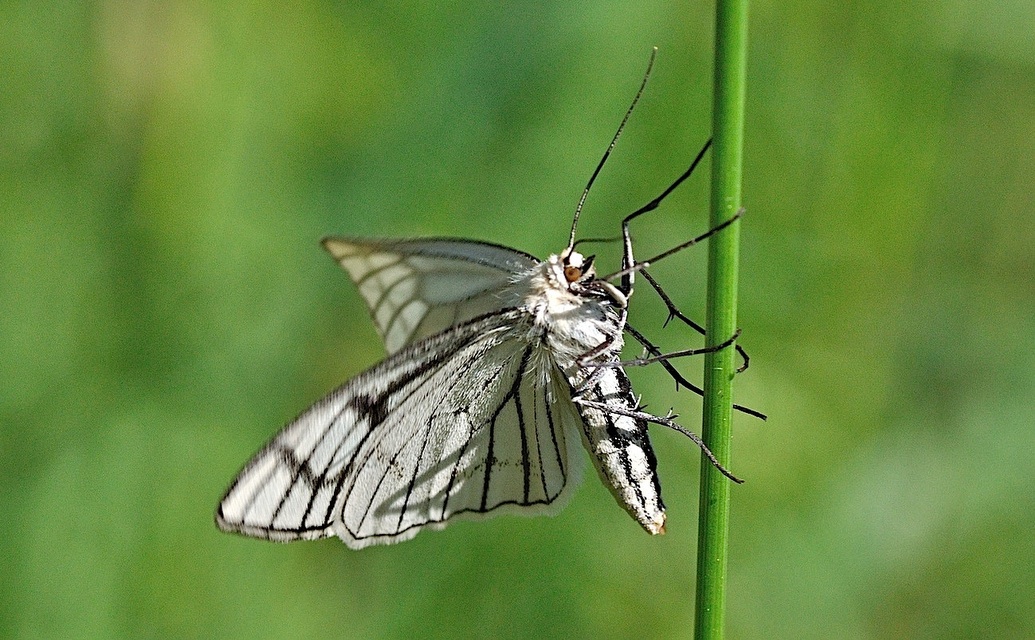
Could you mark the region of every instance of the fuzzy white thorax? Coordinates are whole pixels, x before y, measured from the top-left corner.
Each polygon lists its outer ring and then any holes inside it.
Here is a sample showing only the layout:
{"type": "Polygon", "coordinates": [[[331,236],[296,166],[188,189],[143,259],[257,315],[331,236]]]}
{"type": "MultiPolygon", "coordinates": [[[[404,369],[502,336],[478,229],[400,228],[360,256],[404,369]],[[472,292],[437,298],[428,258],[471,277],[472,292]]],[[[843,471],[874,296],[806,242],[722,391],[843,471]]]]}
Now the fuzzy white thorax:
{"type": "Polygon", "coordinates": [[[530,272],[525,306],[533,312],[536,327],[545,334],[548,347],[562,369],[569,371],[577,359],[609,340],[611,346],[599,354],[600,359],[609,359],[621,350],[623,342],[619,316],[605,298],[584,293],[584,283],[593,277],[592,266],[572,283],[566,275],[565,269],[574,267],[581,270],[584,264],[583,255],[573,251],[566,256],[554,254],[530,272]]]}

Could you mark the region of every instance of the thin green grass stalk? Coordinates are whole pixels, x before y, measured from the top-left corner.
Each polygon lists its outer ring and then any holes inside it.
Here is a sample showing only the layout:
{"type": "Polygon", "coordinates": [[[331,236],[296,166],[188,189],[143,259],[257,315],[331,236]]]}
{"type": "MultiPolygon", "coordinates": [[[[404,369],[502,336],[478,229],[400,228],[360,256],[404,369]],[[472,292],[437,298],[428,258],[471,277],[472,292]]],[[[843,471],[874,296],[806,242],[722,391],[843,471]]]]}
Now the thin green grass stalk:
{"type": "MultiPolygon", "coordinates": [[[[747,45],[747,0],[717,0],[713,113],[713,157],[710,225],[715,226],[732,217],[741,206],[741,189],[747,45]]],[[[696,640],[717,640],[724,637],[724,623],[731,482],[702,457],[699,513],[695,634],[696,640]]],[[[708,346],[719,344],[734,333],[736,326],[736,302],[740,220],[709,239],[706,325],[708,346]]],[[[730,468],[730,432],[732,416],[732,382],[735,371],[735,351],[732,346],[705,356],[703,419],[702,434],[705,442],[721,463],[730,468]]]]}

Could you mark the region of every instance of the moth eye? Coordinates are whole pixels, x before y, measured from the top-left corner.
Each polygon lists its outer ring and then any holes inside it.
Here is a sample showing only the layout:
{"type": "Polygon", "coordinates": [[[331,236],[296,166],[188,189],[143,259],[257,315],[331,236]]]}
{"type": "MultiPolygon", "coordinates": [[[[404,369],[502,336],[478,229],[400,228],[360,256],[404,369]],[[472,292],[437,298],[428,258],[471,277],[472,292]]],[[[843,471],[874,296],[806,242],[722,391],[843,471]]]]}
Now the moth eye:
{"type": "Polygon", "coordinates": [[[582,277],[583,272],[581,268],[570,265],[564,267],[564,274],[566,279],[568,283],[572,283],[576,281],[582,277]]]}

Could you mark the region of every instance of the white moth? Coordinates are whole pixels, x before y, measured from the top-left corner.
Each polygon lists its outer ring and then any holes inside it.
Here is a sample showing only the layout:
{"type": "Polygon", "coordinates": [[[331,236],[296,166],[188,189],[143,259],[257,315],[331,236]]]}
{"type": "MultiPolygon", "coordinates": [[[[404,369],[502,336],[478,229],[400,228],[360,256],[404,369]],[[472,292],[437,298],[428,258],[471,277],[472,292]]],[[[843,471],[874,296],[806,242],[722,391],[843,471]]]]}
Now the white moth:
{"type": "MultiPolygon", "coordinates": [[[[217,510],[216,521],[222,530],[278,541],[338,536],[352,549],[407,540],[425,528],[440,529],[453,520],[487,518],[501,513],[554,514],[564,506],[580,478],[581,456],[575,443],[581,439],[602,479],[622,507],[650,534],[664,533],[665,511],[647,426],[650,421],[678,428],[669,417],[652,416],[640,409],[620,359],[633,274],[647,264],[634,262],[627,222],[652,208],[689,174],[689,170],[667,192],[623,222],[625,245],[620,287],[596,276],[591,260],[574,250],[575,225],[567,248],[543,261],[504,246],[460,239],[374,240],[327,238],[323,244],[357,284],[390,356],[335,390],[293,420],[250,460],[228,489],[217,510]]],[[[697,437],[685,431],[725,473],[697,437]]]]}

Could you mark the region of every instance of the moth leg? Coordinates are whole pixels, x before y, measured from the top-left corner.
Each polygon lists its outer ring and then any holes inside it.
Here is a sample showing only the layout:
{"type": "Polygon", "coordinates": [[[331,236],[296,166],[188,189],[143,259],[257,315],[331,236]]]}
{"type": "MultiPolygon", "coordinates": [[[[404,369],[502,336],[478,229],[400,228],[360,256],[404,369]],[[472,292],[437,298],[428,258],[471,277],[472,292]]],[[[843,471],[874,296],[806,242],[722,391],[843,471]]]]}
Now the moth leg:
{"type": "MultiPolygon", "coordinates": [[[[681,385],[699,396],[703,396],[703,389],[688,380],[669,362],[663,359],[659,361],[676,383],[677,391],[681,385]]],[[[645,349],[649,353],[656,357],[662,355],[662,351],[652,343],[644,336],[629,324],[625,324],[625,330],[637,340],[645,349]]]]}
{"type": "Polygon", "coordinates": [[[603,412],[626,416],[632,418],[642,420],[670,428],[688,437],[699,447],[715,468],[732,481],[739,484],[744,481],[734,475],[722,465],[699,436],[675,422],[671,418],[656,416],[646,412],[617,405],[585,399],[580,399],[576,401],[584,406],[597,409],[603,412]]]}
{"type": "Polygon", "coordinates": [[[579,367],[591,369],[590,373],[577,389],[573,389],[573,399],[580,398],[585,391],[592,388],[604,373],[605,369],[611,363],[593,363],[589,361],[605,352],[614,344],[615,336],[608,336],[603,342],[580,356],[576,359],[576,363],[579,367]]]}
{"type": "MultiPolygon", "coordinates": [[[[666,359],[659,359],[658,361],[662,366],[666,370],[676,383],[678,389],[680,385],[688,389],[699,396],[703,396],[703,389],[688,380],[666,359]]],[[[650,353],[655,357],[662,356],[662,351],[648,340],[648,339],[630,325],[626,323],[625,330],[631,335],[650,353]]],[[[750,408],[734,403],[733,408],[738,411],[748,414],[763,420],[767,419],[766,415],[750,408]]]]}
{"type": "MultiPolygon", "coordinates": [[[[622,282],[620,288],[626,296],[631,294],[637,264],[633,256],[631,235],[629,226],[632,220],[644,214],[657,209],[661,202],[685,180],[689,177],[698,165],[712,144],[712,139],[708,139],[692,162],[688,169],[674,181],[671,185],[655,198],[623,219],[622,224],[622,235],[624,247],[622,265],[622,282]]],[[[696,238],[691,244],[700,240],[696,238]]],[[[709,235],[714,232],[709,230],[709,235]]],[[[640,268],[646,268],[645,264],[640,268]]]]}
{"type": "Polygon", "coordinates": [[[579,367],[600,366],[596,363],[591,362],[591,360],[605,352],[614,344],[615,339],[613,336],[609,336],[602,342],[577,358],[576,362],[579,367]]]}
{"type": "Polygon", "coordinates": [[[692,356],[719,351],[733,344],[742,332],[738,329],[733,335],[725,341],[717,345],[699,348],[682,350],[653,356],[648,358],[642,357],[631,360],[603,363],[599,366],[617,367],[638,366],[644,366],[680,357],[692,356]]]}
{"type": "MultiPolygon", "coordinates": [[[[641,273],[654,290],[657,292],[666,306],[669,314],[663,326],[667,326],[672,319],[674,318],[679,320],[701,335],[707,335],[705,329],[697,323],[681,312],[657,281],[645,269],[641,269],[641,273]]],[[[738,343],[735,348],[743,360],[743,364],[737,368],[736,373],[741,373],[748,368],[750,359],[745,350],[738,343]]]]}
{"type": "Polygon", "coordinates": [[[735,222],[743,215],[744,208],[739,209],[732,217],[710,229],[701,235],[684,242],[647,260],[636,261],[632,259],[631,236],[629,229],[629,224],[632,219],[649,211],[656,209],[661,200],[684,179],[689,176],[689,172],[694,168],[712,141],[709,140],[705,148],[690,167],[672,186],[657,198],[625,218],[622,223],[622,236],[625,246],[623,257],[623,268],[616,272],[601,277],[600,279],[609,281],[621,277],[623,291],[627,291],[627,295],[631,293],[632,277],[635,272],[643,270],[656,262],[697,244],[721,231],[735,222]]]}

